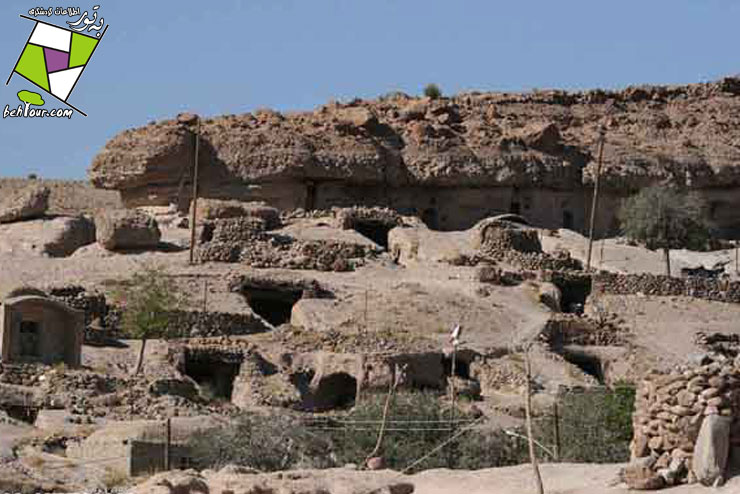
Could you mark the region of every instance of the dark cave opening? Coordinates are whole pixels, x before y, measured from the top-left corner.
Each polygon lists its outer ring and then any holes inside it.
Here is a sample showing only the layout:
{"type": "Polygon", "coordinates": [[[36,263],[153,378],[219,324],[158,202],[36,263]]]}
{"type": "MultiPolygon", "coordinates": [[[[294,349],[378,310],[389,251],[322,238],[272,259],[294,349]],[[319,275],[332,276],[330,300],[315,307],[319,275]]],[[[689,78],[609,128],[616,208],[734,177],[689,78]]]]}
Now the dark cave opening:
{"type": "Polygon", "coordinates": [[[439,216],[437,210],[434,208],[428,208],[423,211],[421,218],[422,222],[431,230],[439,230],[439,216]]]}
{"type": "Polygon", "coordinates": [[[389,242],[388,239],[388,235],[393,226],[376,221],[356,221],[353,226],[354,230],[365,237],[371,240],[383,248],[387,250],[389,242]]]}
{"type": "Polygon", "coordinates": [[[20,405],[10,405],[0,408],[0,410],[4,410],[10,418],[19,421],[30,424],[34,424],[36,420],[40,408],[20,405]]]}
{"type": "Polygon", "coordinates": [[[567,349],[563,349],[561,354],[565,360],[581,369],[584,373],[593,377],[602,385],[604,381],[603,367],[600,358],[582,351],[567,349]]]}
{"type": "MultiPolygon", "coordinates": [[[[302,408],[307,411],[320,412],[351,407],[355,403],[357,391],[357,382],[355,378],[348,374],[343,372],[337,372],[321,378],[316,388],[304,394],[302,408]]],[[[301,387],[297,386],[300,392],[301,387]]]]}
{"type": "Polygon", "coordinates": [[[242,290],[251,309],[272,325],[276,327],[286,323],[290,322],[293,307],[302,297],[302,290],[259,288],[251,288],[247,287],[242,290]]]}
{"type": "Polygon", "coordinates": [[[591,292],[592,286],[592,281],[590,277],[586,276],[575,279],[563,279],[553,280],[554,284],[561,290],[561,310],[565,313],[575,313],[579,314],[583,312],[587,299],[591,292]]]}
{"type": "MultiPolygon", "coordinates": [[[[470,374],[470,364],[468,361],[462,360],[458,355],[455,360],[454,367],[454,376],[465,379],[471,379],[470,374]]],[[[452,376],[453,371],[452,366],[452,356],[448,357],[444,357],[442,362],[445,376],[452,376]]]]}
{"type": "Polygon", "coordinates": [[[184,373],[196,382],[201,389],[201,393],[204,397],[218,399],[231,400],[233,389],[233,383],[240,370],[241,362],[234,361],[214,355],[187,352],[185,358],[184,373]]]}

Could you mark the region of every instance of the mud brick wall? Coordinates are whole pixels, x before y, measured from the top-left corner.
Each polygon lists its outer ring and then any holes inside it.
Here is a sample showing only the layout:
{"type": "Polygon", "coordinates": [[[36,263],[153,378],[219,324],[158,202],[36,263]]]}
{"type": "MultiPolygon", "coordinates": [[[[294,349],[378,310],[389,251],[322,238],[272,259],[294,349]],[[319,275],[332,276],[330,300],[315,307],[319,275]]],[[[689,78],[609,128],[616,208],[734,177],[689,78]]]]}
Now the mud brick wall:
{"type": "Polygon", "coordinates": [[[733,418],[730,441],[733,446],[740,446],[740,360],[734,361],[717,357],[710,363],[665,374],[654,373],[647,375],[638,387],[633,418],[634,435],[631,446],[631,455],[633,459],[651,456],[659,458],[652,467],[655,472],[668,467],[673,459],[683,459],[690,466],[696,440],[705,416],[716,414],[733,418]]]}

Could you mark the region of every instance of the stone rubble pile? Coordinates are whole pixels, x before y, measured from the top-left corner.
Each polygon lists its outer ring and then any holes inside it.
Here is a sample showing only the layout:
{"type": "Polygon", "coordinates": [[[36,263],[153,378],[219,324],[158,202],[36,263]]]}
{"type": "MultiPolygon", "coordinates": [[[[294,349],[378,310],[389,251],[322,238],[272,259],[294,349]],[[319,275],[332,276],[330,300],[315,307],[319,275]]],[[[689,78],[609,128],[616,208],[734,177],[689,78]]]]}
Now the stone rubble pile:
{"type": "Polygon", "coordinates": [[[211,224],[204,225],[201,242],[196,251],[196,257],[199,262],[214,262],[241,263],[257,268],[273,268],[306,269],[325,271],[350,271],[364,263],[366,258],[372,258],[380,253],[371,246],[335,241],[301,241],[287,235],[267,232],[265,224],[258,218],[242,218],[217,219],[211,224]]]}
{"type": "Polygon", "coordinates": [[[631,445],[632,464],[626,469],[624,478],[632,488],[654,488],[696,481],[711,485],[722,480],[716,470],[724,470],[729,446],[740,446],[740,360],[732,360],[719,356],[707,357],[702,360],[704,365],[680,368],[668,374],[651,373],[647,375],[638,387],[633,418],[634,436],[631,445]],[[726,437],[717,437],[717,433],[724,426],[726,430],[726,437]],[[724,448],[724,456],[714,447],[724,448]],[[717,464],[707,466],[708,460],[717,464]],[[716,474],[707,475],[710,470],[716,474]]]}
{"type": "Polygon", "coordinates": [[[227,335],[246,335],[264,332],[270,330],[261,319],[252,314],[232,313],[213,311],[186,311],[182,310],[173,312],[168,323],[170,334],[185,337],[209,337],[227,335]]]}
{"type": "Polygon", "coordinates": [[[528,228],[506,221],[485,220],[479,224],[479,234],[475,242],[484,258],[494,261],[504,262],[528,270],[536,271],[541,270],[582,270],[581,263],[566,253],[555,256],[543,252],[537,230],[528,228]]]}
{"type": "Polygon", "coordinates": [[[390,228],[402,225],[403,221],[401,215],[393,209],[381,207],[369,207],[357,206],[349,208],[333,208],[332,213],[335,217],[336,226],[341,229],[353,229],[358,222],[370,222],[386,226],[390,228]]]}

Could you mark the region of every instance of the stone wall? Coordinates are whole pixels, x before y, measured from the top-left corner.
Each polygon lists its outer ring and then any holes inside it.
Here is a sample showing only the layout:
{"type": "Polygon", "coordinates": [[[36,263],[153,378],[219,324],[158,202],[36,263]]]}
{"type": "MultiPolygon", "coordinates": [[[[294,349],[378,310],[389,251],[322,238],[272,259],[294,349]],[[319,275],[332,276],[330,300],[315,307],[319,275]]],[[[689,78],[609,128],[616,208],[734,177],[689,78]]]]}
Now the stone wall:
{"type": "Polygon", "coordinates": [[[686,480],[694,480],[690,470],[695,467],[692,461],[702,423],[708,416],[715,415],[732,418],[729,442],[735,446],[740,446],[740,360],[733,360],[718,356],[711,357],[704,355],[699,365],[681,368],[666,374],[651,373],[647,375],[638,387],[633,418],[634,437],[631,446],[632,464],[641,464],[652,470],[661,480],[652,480],[657,484],[671,485],[686,480]]]}
{"type": "Polygon", "coordinates": [[[255,268],[273,268],[306,269],[325,271],[349,271],[362,264],[366,258],[373,257],[379,253],[372,247],[365,245],[348,243],[337,241],[302,241],[286,235],[264,231],[264,224],[257,218],[230,218],[216,220],[204,226],[200,244],[196,250],[196,257],[199,262],[215,262],[242,263],[255,268]]]}
{"type": "Polygon", "coordinates": [[[210,311],[206,312],[198,311],[174,311],[168,328],[172,335],[184,337],[206,337],[232,335],[247,335],[269,331],[271,328],[267,327],[261,319],[252,314],[228,313],[210,311]]]}
{"type": "Polygon", "coordinates": [[[608,294],[622,295],[642,293],[646,295],[663,296],[687,296],[722,302],[740,303],[740,282],[729,282],[721,279],[689,278],[679,278],[648,274],[621,274],[601,272],[593,277],[593,290],[608,294]]]}

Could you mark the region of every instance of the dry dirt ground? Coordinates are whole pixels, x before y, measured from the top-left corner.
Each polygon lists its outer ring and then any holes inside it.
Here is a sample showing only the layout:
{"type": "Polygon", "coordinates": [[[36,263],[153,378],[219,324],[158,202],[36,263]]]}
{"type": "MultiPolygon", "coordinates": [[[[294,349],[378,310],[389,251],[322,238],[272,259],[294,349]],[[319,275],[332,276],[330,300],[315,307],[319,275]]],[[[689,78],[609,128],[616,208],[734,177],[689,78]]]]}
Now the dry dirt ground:
{"type": "MultiPolygon", "coordinates": [[[[348,469],[335,469],[319,471],[308,470],[286,473],[260,474],[237,473],[227,467],[224,471],[207,473],[202,477],[194,473],[168,473],[160,474],[135,488],[134,494],[168,493],[173,491],[163,487],[167,484],[180,487],[183,494],[196,493],[194,488],[199,480],[213,492],[233,492],[237,494],[246,494],[258,492],[312,493],[329,492],[336,494],[369,494],[385,492],[401,492],[411,494],[516,494],[535,493],[531,465],[518,466],[469,471],[438,469],[429,470],[413,475],[404,475],[393,471],[359,472],[348,469]]],[[[544,464],[540,466],[546,494],[614,494],[632,492],[617,480],[622,465],[567,464],[544,464]]],[[[735,494],[740,488],[740,477],[736,477],[720,488],[712,489],[699,485],[685,485],[664,490],[668,494],[703,494],[707,492],[715,492],[721,494],[735,494]]]]}
{"type": "MultiPolygon", "coordinates": [[[[418,259],[394,264],[386,253],[353,272],[342,273],[277,269],[254,269],[238,264],[211,263],[188,266],[189,231],[181,228],[163,227],[163,240],[169,247],[153,252],[110,253],[95,244],[84,247],[68,258],[52,259],[17,248],[10,251],[1,247],[9,243],[7,226],[0,226],[0,296],[19,285],[79,285],[107,290],[147,264],[157,264],[178,280],[179,286],[190,294],[193,305],[199,306],[203,299],[203,288],[207,280],[208,309],[229,312],[252,312],[243,296],[229,291],[227,280],[234,275],[258,275],[278,278],[315,280],[335,294],[335,299],[309,299],[301,308],[309,333],[320,334],[334,329],[350,335],[370,331],[394,334],[414,349],[444,348],[450,327],[458,323],[463,325],[465,346],[485,354],[529,340],[541,330],[552,312],[538,301],[536,286],[530,283],[509,287],[487,285],[485,297],[479,291],[481,284],[475,280],[475,268],[451,265],[448,261],[475,251],[471,247],[472,232],[449,232],[415,231],[419,241],[418,259]]],[[[646,297],[636,296],[602,296],[601,302],[608,311],[619,314],[628,333],[631,354],[611,368],[609,372],[633,377],[649,367],[668,367],[685,360],[687,354],[700,350],[692,341],[696,331],[737,333],[740,309],[737,305],[678,297],[646,297]]],[[[524,466],[475,472],[431,471],[413,476],[417,493],[508,493],[531,492],[529,467],[524,466]]],[[[625,492],[624,486],[608,485],[616,476],[618,465],[543,465],[543,474],[548,493],[575,494],[625,492]]],[[[660,255],[613,240],[606,240],[601,267],[624,272],[662,272],[663,263],[660,255]]],[[[83,347],[83,365],[113,375],[130,374],[136,359],[139,342],[128,342],[125,348],[83,347]]],[[[303,239],[341,239],[349,242],[368,243],[360,234],[320,225],[321,220],[286,226],[284,232],[303,239]]],[[[584,259],[585,239],[575,232],[560,230],[554,235],[544,229],[539,234],[546,252],[567,248],[575,258],[584,259]]],[[[570,364],[539,354],[534,361],[534,373],[556,382],[570,383],[585,382],[574,377],[570,364]]],[[[710,267],[719,260],[732,260],[734,252],[692,253],[673,251],[674,269],[702,264],[710,267]]],[[[0,425],[0,461],[17,439],[34,433],[26,427],[0,425]]],[[[285,350],[286,341],[271,333],[242,337],[268,352],[285,350]]],[[[166,343],[153,341],[148,346],[149,361],[155,362],[166,353],[166,343]]],[[[63,469],[74,478],[101,474],[76,469],[67,462],[63,469]]],[[[704,487],[684,486],[668,491],[689,494],[705,492],[704,487]]],[[[740,479],[735,479],[717,492],[740,493],[740,479]]],[[[57,199],[58,211],[76,211],[82,206],[57,199]]],[[[53,466],[60,458],[46,455],[40,461],[53,466]]],[[[110,198],[101,196],[100,203],[89,202],[90,207],[109,204],[110,198]]],[[[594,258],[601,261],[599,248],[594,258]]]]}
{"type": "MultiPolygon", "coordinates": [[[[592,266],[598,269],[624,273],[642,273],[665,274],[665,266],[662,253],[658,251],[651,251],[641,247],[628,245],[624,238],[610,238],[594,242],[592,253],[592,266]]],[[[700,266],[711,268],[718,262],[726,263],[726,273],[730,275],[731,279],[740,279],[737,270],[735,253],[733,249],[708,252],[695,252],[684,250],[671,250],[671,270],[673,276],[679,276],[681,268],[687,267],[692,268],[700,266]]],[[[547,252],[552,252],[562,248],[568,250],[574,258],[581,260],[585,263],[588,243],[587,238],[575,231],[564,229],[554,230],[555,235],[550,234],[549,229],[540,236],[543,248],[547,252]]]]}

